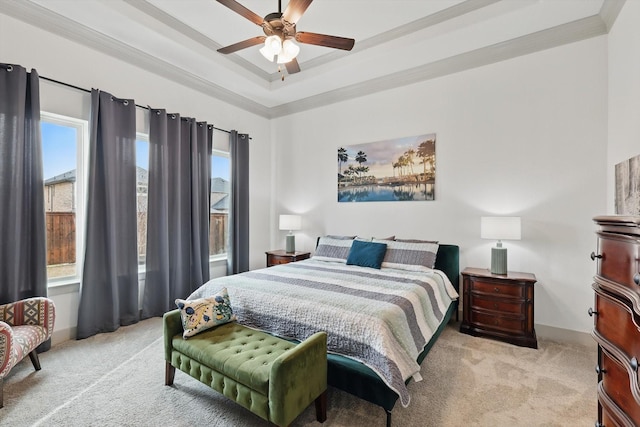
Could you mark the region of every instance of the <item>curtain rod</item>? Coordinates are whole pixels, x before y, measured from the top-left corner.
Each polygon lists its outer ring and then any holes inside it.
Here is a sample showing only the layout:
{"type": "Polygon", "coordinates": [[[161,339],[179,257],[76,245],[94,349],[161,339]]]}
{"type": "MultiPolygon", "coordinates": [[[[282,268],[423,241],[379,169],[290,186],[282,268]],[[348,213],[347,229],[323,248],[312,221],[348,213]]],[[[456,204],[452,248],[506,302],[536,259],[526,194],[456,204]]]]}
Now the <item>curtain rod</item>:
{"type": "MultiPolygon", "coordinates": [[[[54,83],[87,93],[91,93],[91,90],[67,83],[57,80],[43,76],[38,76],[42,79],[54,83]]],[[[212,126],[213,129],[224,132],[229,133],[231,131],[212,126]]],[[[144,106],[137,104],[135,104],[136,107],[148,110],[151,109],[147,106],[144,106]]]]}

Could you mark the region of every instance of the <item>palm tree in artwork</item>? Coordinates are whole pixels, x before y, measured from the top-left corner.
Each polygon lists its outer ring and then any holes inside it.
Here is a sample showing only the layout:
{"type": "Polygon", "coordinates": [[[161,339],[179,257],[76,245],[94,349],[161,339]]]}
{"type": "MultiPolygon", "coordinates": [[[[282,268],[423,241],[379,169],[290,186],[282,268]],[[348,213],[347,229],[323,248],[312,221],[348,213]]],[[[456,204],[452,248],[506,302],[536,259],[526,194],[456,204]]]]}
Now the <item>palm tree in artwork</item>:
{"type": "Polygon", "coordinates": [[[412,175],[414,174],[413,167],[414,162],[415,150],[411,148],[405,152],[404,155],[406,162],[410,169],[410,174],[412,175]]]}
{"type": "Polygon", "coordinates": [[[341,146],[338,150],[338,156],[339,170],[339,174],[342,174],[341,166],[342,164],[347,162],[348,160],[348,155],[346,149],[342,147],[341,146]]]}
{"type": "Polygon", "coordinates": [[[360,167],[358,170],[360,176],[361,176],[362,166],[362,164],[367,162],[367,157],[366,153],[362,151],[358,151],[355,158],[356,162],[358,162],[360,167]]]}
{"type": "Polygon", "coordinates": [[[420,143],[418,148],[417,155],[421,158],[421,162],[423,165],[423,171],[426,178],[427,167],[427,163],[431,163],[432,168],[436,165],[433,165],[435,154],[435,140],[427,140],[421,143],[420,143]]]}

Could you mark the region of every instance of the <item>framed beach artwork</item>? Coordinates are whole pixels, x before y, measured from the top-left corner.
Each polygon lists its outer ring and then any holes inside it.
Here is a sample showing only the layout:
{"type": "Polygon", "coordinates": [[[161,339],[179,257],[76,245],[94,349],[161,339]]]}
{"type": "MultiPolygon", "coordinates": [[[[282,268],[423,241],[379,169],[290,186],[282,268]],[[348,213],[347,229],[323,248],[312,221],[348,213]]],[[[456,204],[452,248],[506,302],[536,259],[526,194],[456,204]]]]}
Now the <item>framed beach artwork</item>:
{"type": "Polygon", "coordinates": [[[435,200],[436,148],[436,133],[338,147],[338,202],[403,201],[430,201],[435,200]]]}
{"type": "Polygon", "coordinates": [[[640,155],[638,155],[615,165],[615,213],[621,215],[640,216],[640,155]]]}

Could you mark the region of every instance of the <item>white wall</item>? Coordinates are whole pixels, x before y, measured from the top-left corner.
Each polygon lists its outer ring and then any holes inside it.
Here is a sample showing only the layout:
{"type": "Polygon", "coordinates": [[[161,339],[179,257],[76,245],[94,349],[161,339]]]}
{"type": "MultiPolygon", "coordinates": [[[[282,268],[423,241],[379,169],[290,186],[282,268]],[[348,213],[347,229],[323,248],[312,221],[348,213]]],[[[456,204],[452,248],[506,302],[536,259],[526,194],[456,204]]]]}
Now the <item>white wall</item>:
{"type": "Polygon", "coordinates": [[[623,161],[640,154],[640,57],[638,53],[640,49],[640,2],[634,1],[627,1],[623,7],[608,37],[609,71],[608,94],[608,112],[609,116],[607,174],[607,212],[612,215],[615,211],[615,165],[623,161]]]}
{"type": "MultiPolygon", "coordinates": [[[[271,137],[269,120],[262,118],[103,54],[6,16],[0,13],[0,62],[20,64],[28,69],[35,68],[40,75],[88,89],[95,88],[107,91],[118,97],[132,98],[140,105],[148,105],[213,123],[217,128],[234,129],[252,136],[250,155],[250,248],[250,268],[264,267],[265,263],[264,251],[269,249],[270,238],[268,213],[271,209],[271,164],[263,160],[271,157],[271,137]]],[[[41,81],[41,108],[47,112],[78,116],[87,114],[89,98],[85,93],[41,81]]],[[[57,318],[55,329],[59,334],[53,336],[62,339],[77,326],[78,294],[78,285],[62,287],[49,292],[56,304],[57,318]]],[[[226,271],[223,265],[212,265],[213,274],[222,275],[226,271]]]]}
{"type": "MultiPolygon", "coordinates": [[[[591,286],[594,266],[588,256],[595,247],[593,216],[606,212],[607,64],[607,38],[593,39],[389,91],[383,92],[274,120],[274,175],[276,194],[275,212],[295,212],[303,215],[303,230],[297,233],[297,248],[313,250],[316,236],[327,233],[426,238],[459,245],[461,249],[461,266],[489,267],[491,242],[480,239],[480,217],[493,214],[522,216],[522,240],[504,242],[509,251],[509,269],[537,274],[535,319],[538,324],[584,332],[591,330],[592,320],[585,314],[593,301],[591,286]],[[436,200],[431,202],[384,202],[336,203],[337,147],[432,132],[437,134],[436,152],[437,158],[436,200]]],[[[284,233],[275,231],[272,244],[275,248],[283,245],[284,233]]]]}

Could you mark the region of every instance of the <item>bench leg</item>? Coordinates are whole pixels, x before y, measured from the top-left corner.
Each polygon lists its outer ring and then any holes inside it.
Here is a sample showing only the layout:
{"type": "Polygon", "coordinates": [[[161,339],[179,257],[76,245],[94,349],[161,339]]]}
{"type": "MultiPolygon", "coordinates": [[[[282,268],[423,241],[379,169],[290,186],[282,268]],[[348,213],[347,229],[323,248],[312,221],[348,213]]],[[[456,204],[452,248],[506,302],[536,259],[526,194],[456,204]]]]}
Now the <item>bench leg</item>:
{"type": "Polygon", "coordinates": [[[322,423],[326,421],[327,417],[326,413],[327,409],[327,391],[325,390],[319,397],[315,399],[316,418],[318,422],[322,423]]]}
{"type": "Polygon", "coordinates": [[[29,355],[30,359],[36,371],[41,370],[41,366],[39,360],[36,350],[34,350],[29,353],[29,355]]]}
{"type": "Polygon", "coordinates": [[[168,362],[166,362],[165,375],[165,385],[169,386],[174,384],[173,383],[175,375],[175,367],[168,362]]]}

